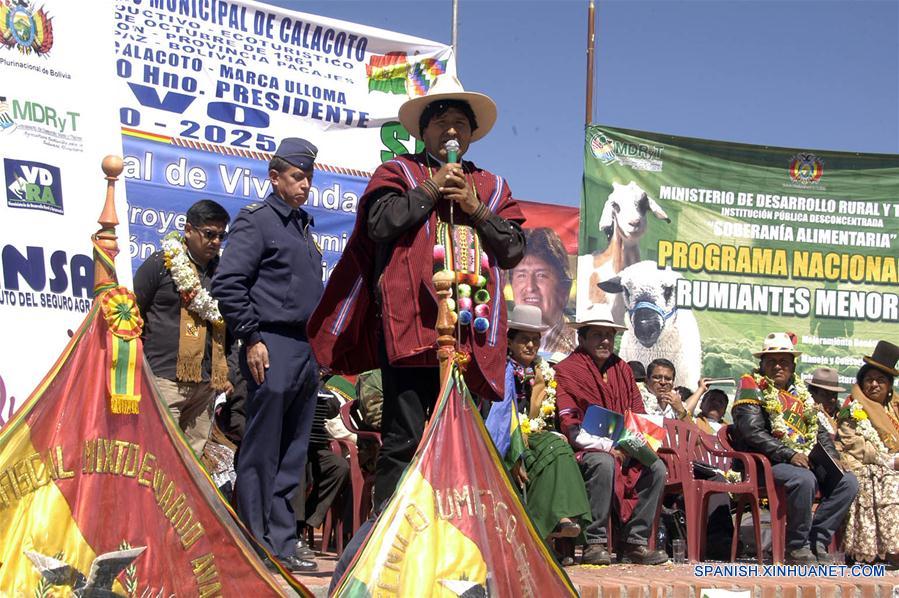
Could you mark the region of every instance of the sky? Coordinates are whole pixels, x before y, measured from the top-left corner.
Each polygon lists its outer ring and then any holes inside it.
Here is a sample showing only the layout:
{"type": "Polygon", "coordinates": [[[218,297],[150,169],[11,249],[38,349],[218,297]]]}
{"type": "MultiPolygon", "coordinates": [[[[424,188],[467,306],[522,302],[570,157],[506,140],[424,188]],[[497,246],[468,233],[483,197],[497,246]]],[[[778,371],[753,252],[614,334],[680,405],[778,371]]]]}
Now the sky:
{"type": "MultiPolygon", "coordinates": [[[[684,136],[810,150],[899,153],[899,0],[596,0],[596,64],[593,123],[684,136]]],[[[582,192],[586,84],[587,0],[460,0],[457,70],[465,89],[489,94],[498,104],[499,118],[491,134],[473,145],[465,157],[507,179],[516,198],[578,207],[582,192]]],[[[355,22],[450,44],[453,0],[276,0],[267,3],[303,12],[355,22]]]]}

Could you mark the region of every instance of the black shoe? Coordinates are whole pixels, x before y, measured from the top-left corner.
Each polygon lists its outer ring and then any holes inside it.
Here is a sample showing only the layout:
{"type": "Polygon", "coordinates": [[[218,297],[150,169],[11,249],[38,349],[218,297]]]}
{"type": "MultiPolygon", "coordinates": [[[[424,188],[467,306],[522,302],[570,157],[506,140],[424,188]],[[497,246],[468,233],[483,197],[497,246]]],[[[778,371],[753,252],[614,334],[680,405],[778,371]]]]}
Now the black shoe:
{"type": "MultiPolygon", "coordinates": [[[[277,559],[279,564],[290,573],[312,572],[318,569],[317,563],[311,560],[301,559],[293,555],[286,557],[280,557],[277,559]]],[[[277,569],[273,562],[267,558],[265,560],[266,567],[274,571],[277,569]]]]}
{"type": "Polygon", "coordinates": [[[621,561],[623,563],[630,563],[644,565],[657,565],[665,563],[669,560],[667,553],[661,550],[649,550],[647,546],[641,545],[625,544],[621,561]]]}
{"type": "Polygon", "coordinates": [[[297,541],[295,551],[295,555],[298,559],[305,560],[310,560],[315,558],[315,554],[313,550],[309,547],[307,543],[301,539],[297,541]]]}
{"type": "Polygon", "coordinates": [[[813,565],[818,563],[818,560],[813,552],[807,547],[802,547],[802,548],[790,550],[786,553],[785,560],[786,564],[795,565],[813,565]]]}
{"type": "Polygon", "coordinates": [[[606,549],[599,544],[591,544],[585,548],[582,555],[581,564],[586,565],[611,565],[611,556],[606,549]]]}
{"type": "Polygon", "coordinates": [[[838,559],[836,555],[830,553],[826,547],[820,544],[816,546],[815,552],[818,563],[828,565],[845,565],[845,557],[838,559]]]}

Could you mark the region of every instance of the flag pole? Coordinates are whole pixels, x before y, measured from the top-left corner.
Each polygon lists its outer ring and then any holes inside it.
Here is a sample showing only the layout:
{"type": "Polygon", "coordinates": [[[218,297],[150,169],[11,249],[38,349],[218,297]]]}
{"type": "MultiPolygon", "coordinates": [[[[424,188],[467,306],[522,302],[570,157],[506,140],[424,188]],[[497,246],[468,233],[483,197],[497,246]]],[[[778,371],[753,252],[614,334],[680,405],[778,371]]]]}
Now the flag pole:
{"type": "Polygon", "coordinates": [[[588,125],[592,122],[593,114],[594,70],[595,26],[595,7],[594,0],[589,0],[588,13],[587,42],[586,102],[585,113],[585,124],[588,125]]]}
{"type": "Polygon", "coordinates": [[[98,220],[101,228],[92,236],[92,240],[95,245],[94,252],[95,271],[94,276],[94,295],[118,283],[114,260],[119,251],[115,229],[119,222],[116,214],[115,203],[115,184],[123,169],[123,160],[120,156],[109,155],[104,158],[101,166],[107,182],[106,196],[103,210],[98,220]]]}
{"type": "Polygon", "coordinates": [[[453,0],[452,4],[453,8],[452,15],[452,46],[454,55],[456,62],[456,68],[458,73],[459,60],[458,62],[458,50],[459,52],[458,43],[458,0],[453,0]]]}

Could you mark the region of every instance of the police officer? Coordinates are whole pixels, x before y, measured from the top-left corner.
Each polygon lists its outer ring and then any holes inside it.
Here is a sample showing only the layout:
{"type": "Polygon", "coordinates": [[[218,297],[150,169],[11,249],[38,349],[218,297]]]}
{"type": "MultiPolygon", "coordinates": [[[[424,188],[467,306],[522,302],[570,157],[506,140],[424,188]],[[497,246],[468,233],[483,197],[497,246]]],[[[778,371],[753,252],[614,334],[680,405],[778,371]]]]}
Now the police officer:
{"type": "Polygon", "coordinates": [[[303,477],[318,386],[318,366],[306,338],[306,322],[323,292],[321,254],[311,235],[312,217],[301,206],[308,200],[317,148],[305,139],[285,138],[268,165],[272,191],[262,203],[252,203],[243,208],[235,220],[211,288],[224,319],[237,338],[241,340],[240,367],[249,385],[246,406],[247,424],[237,463],[237,512],[251,532],[290,572],[315,571],[317,563],[296,557],[296,519],[290,502],[303,477]]]}

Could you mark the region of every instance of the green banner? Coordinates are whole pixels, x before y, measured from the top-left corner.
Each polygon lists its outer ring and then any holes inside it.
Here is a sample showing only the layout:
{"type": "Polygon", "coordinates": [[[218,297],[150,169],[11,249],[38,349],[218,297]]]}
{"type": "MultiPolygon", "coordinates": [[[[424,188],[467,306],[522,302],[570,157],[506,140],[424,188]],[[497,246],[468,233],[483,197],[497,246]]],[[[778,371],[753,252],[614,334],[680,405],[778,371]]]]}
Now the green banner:
{"type": "Polygon", "coordinates": [[[646,362],[664,356],[677,363],[678,383],[695,389],[699,376],[733,377],[757,367],[756,353],[769,331],[790,331],[796,335],[801,356],[796,370],[806,375],[821,364],[838,369],[843,383],[853,383],[856,371],[879,339],[899,342],[899,278],[896,245],[899,228],[899,155],[847,153],[757,146],[687,138],[593,125],[586,128],[584,189],[579,234],[577,313],[581,319],[608,303],[617,319],[628,326],[618,350],[624,359],[646,362]]]}

